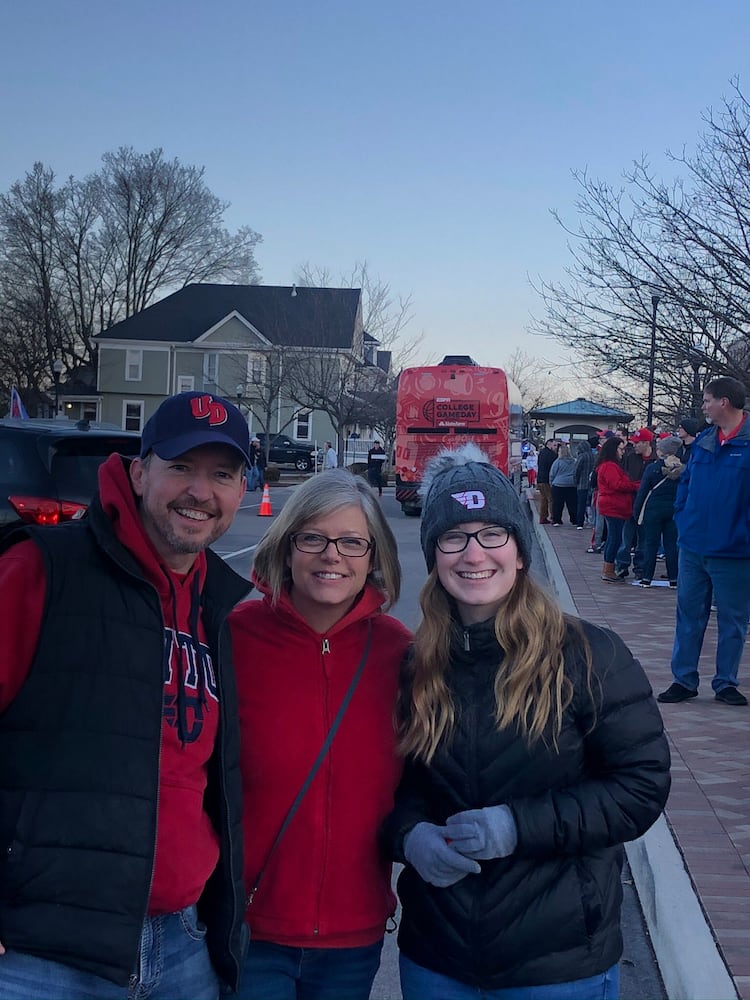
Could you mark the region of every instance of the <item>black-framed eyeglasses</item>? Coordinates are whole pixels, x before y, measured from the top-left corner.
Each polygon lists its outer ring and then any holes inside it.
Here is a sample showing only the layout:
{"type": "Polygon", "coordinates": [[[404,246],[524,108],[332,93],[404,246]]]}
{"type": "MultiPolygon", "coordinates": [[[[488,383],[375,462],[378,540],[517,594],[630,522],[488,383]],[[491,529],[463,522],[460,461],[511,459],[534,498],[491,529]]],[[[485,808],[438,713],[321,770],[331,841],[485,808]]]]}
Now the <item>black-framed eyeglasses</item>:
{"type": "Polygon", "coordinates": [[[374,547],[374,543],[367,539],[355,536],[344,536],[336,538],[330,538],[321,534],[312,532],[302,532],[291,535],[291,539],[295,547],[301,552],[311,554],[321,554],[333,543],[339,554],[343,556],[354,557],[363,557],[374,547]]]}
{"type": "Polygon", "coordinates": [[[437,538],[436,544],[439,550],[445,554],[453,554],[463,552],[467,547],[470,539],[474,538],[482,548],[493,549],[505,546],[511,536],[510,530],[500,526],[488,526],[473,532],[469,532],[456,529],[445,532],[437,538]]]}

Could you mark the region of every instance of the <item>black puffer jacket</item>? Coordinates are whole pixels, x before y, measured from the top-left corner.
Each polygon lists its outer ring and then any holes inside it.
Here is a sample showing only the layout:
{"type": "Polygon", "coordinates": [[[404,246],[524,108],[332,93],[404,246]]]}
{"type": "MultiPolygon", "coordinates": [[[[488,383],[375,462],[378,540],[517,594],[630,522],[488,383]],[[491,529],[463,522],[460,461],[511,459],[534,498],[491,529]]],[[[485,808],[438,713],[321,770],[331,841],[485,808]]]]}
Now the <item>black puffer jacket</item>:
{"type": "Polygon", "coordinates": [[[403,908],[399,937],[400,950],[415,963],[481,989],[550,984],[592,976],[617,963],[622,951],[620,924],[622,843],[642,835],[657,818],[669,793],[669,753],[661,718],[642,669],[616,634],[583,622],[592,651],[594,711],[582,663],[571,642],[566,653],[566,672],[575,685],[575,698],[565,714],[557,750],[541,741],[530,747],[514,730],[497,731],[494,721],[493,681],[501,653],[491,623],[455,629],[448,679],[459,715],[454,736],[448,747],[439,749],[430,766],[408,761],[393,811],[383,831],[390,857],[403,862],[403,836],[421,820],[440,824],[457,811],[508,803],[518,827],[518,846],[511,858],[482,862],[482,871],[446,889],[430,886],[407,864],[397,884],[403,908]]]}

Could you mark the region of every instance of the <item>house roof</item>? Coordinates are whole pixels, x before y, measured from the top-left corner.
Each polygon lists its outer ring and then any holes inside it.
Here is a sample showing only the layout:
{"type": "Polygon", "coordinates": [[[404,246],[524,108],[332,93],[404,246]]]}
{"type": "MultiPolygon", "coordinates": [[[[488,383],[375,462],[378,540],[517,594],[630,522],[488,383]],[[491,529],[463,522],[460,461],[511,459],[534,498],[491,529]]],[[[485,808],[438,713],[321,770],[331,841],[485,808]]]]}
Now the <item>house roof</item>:
{"type": "Polygon", "coordinates": [[[196,283],[190,284],[97,335],[97,341],[122,340],[154,342],[192,343],[235,311],[272,343],[284,346],[321,346],[346,349],[351,348],[361,293],[361,289],[196,283]]]}
{"type": "Polygon", "coordinates": [[[635,418],[633,414],[579,397],[571,401],[538,408],[529,412],[529,417],[564,416],[568,417],[577,416],[583,416],[608,418],[628,422],[635,418]]]}

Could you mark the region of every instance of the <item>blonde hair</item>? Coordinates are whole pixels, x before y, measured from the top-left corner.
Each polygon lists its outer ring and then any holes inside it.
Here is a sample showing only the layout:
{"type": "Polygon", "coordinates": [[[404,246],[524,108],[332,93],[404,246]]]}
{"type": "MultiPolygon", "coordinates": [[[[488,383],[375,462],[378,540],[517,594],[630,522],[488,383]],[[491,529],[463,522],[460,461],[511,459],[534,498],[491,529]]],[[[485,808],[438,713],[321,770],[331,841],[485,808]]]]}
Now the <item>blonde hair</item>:
{"type": "Polygon", "coordinates": [[[323,475],[313,477],[295,490],[257,547],[253,562],[253,573],[268,586],[274,603],[278,602],[281,592],[291,584],[291,573],[287,564],[291,551],[291,536],[315,518],[323,517],[349,506],[359,507],[364,515],[374,547],[370,554],[371,566],[368,577],[386,595],[385,610],[399,599],[401,575],[396,542],[378,501],[368,484],[360,477],[353,475],[345,469],[331,469],[323,475]]]}
{"type": "MultiPolygon", "coordinates": [[[[565,672],[564,654],[571,641],[576,642],[586,666],[586,686],[591,693],[591,659],[590,648],[577,619],[565,615],[554,600],[523,570],[519,570],[514,586],[495,616],[494,631],[503,654],[498,663],[494,684],[496,726],[500,730],[515,725],[530,744],[544,738],[556,748],[564,713],[573,698],[573,685],[565,672]]],[[[413,654],[405,668],[399,707],[400,749],[403,754],[417,757],[429,764],[441,742],[449,743],[456,721],[456,711],[446,678],[450,655],[451,637],[457,627],[446,628],[446,621],[451,621],[451,608],[448,596],[433,568],[419,596],[423,618],[415,634],[413,654]]]]}

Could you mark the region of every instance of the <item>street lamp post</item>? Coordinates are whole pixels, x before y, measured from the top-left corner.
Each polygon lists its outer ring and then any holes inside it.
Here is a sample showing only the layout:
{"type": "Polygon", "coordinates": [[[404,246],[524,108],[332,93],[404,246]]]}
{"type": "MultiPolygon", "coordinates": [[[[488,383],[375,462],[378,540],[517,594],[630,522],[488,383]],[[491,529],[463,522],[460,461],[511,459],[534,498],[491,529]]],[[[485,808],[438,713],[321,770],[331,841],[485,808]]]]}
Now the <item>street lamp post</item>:
{"type": "Polygon", "coordinates": [[[54,383],[55,395],[55,407],[54,418],[57,419],[59,415],[59,390],[60,378],[64,368],[63,363],[60,358],[55,358],[52,364],[52,371],[54,383]]]}
{"type": "MultiPolygon", "coordinates": [[[[241,414],[243,413],[242,406],[244,394],[245,386],[244,384],[237,384],[236,389],[237,407],[241,414]]],[[[247,407],[246,419],[249,426],[250,408],[246,403],[247,407]]]]}
{"type": "Polygon", "coordinates": [[[652,306],[651,329],[651,337],[649,363],[648,396],[647,413],[647,426],[651,428],[653,421],[654,384],[655,378],[656,346],[656,324],[657,308],[661,297],[655,293],[651,297],[652,306]]]}
{"type": "Polygon", "coordinates": [[[696,335],[689,356],[689,362],[691,366],[693,374],[692,385],[692,396],[691,415],[694,417],[699,417],[701,413],[702,399],[702,394],[700,373],[700,369],[705,359],[702,341],[696,335]]]}

